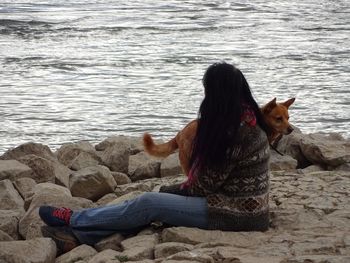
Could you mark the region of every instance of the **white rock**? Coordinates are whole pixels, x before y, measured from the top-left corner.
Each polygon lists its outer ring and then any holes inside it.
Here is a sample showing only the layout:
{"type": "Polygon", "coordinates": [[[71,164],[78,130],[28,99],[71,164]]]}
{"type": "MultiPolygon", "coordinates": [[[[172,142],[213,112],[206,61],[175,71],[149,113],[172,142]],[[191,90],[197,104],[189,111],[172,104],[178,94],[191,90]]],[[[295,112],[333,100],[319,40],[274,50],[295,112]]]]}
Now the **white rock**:
{"type": "Polygon", "coordinates": [[[7,179],[5,180],[0,181],[0,210],[17,210],[23,212],[24,212],[24,202],[22,198],[15,188],[10,180],[7,179]]]}
{"type": "Polygon", "coordinates": [[[26,177],[30,177],[30,178],[34,176],[34,173],[30,167],[21,163],[16,160],[0,160],[0,180],[8,179],[12,181],[17,180],[15,179],[26,177]]]}
{"type": "Polygon", "coordinates": [[[166,158],[162,160],[160,167],[160,175],[161,177],[172,176],[178,176],[178,175],[183,173],[180,163],[178,153],[173,153],[166,158]]]}
{"type": "Polygon", "coordinates": [[[129,176],[132,181],[142,180],[155,177],[160,177],[160,161],[150,156],[143,152],[138,153],[138,154],[130,156],[129,161],[129,165],[128,172],[129,176]]]}
{"type": "Polygon", "coordinates": [[[56,258],[56,259],[55,263],[70,263],[75,262],[79,260],[82,260],[87,261],[97,254],[97,251],[93,248],[90,246],[83,244],[64,254],[56,258]]]}

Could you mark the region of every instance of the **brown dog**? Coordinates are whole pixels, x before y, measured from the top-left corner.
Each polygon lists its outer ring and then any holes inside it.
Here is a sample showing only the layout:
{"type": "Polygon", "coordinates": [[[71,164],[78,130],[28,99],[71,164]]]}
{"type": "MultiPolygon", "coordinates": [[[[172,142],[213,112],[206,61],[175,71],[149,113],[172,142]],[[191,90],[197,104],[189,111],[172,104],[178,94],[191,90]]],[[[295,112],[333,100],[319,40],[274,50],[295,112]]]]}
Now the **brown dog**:
{"type": "MultiPolygon", "coordinates": [[[[173,153],[179,148],[179,160],[184,173],[187,177],[190,169],[189,165],[192,149],[192,144],[197,128],[197,120],[193,120],[184,127],[174,138],[167,142],[162,144],[156,145],[149,134],[145,133],[143,137],[143,140],[145,151],[151,155],[158,157],[166,157],[173,153]]],[[[282,103],[276,103],[276,98],[275,98],[260,109],[267,124],[271,128],[271,133],[268,138],[270,144],[275,143],[285,134],[290,134],[293,130],[288,121],[289,119],[288,108],[295,102],[295,98],[290,99],[282,103]]]]}

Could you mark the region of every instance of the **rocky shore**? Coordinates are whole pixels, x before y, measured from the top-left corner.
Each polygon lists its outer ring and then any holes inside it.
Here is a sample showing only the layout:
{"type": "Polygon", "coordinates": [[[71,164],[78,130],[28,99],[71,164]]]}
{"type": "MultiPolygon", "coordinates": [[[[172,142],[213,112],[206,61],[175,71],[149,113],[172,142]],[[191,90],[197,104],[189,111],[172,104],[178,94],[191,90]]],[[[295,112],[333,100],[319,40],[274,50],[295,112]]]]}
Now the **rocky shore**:
{"type": "Polygon", "coordinates": [[[56,257],[56,245],[51,239],[42,237],[40,228],[43,224],[38,215],[38,206],[45,205],[63,206],[78,209],[118,203],[147,191],[158,191],[160,186],[184,181],[176,153],[163,160],[153,158],[144,153],[140,138],[117,136],[110,137],[96,145],[84,141],[62,145],[56,152],[52,152],[48,146],[32,142],[21,145],[4,153],[0,158],[0,263],[48,263],[55,262],[59,263],[140,262],[175,262],[290,263],[350,263],[350,140],[344,139],[338,134],[303,134],[297,131],[282,138],[277,149],[285,155],[282,156],[272,150],[271,166],[271,188],[270,192],[271,228],[266,232],[237,232],[207,231],[193,228],[177,227],[166,227],[156,222],[133,236],[123,236],[117,233],[97,243],[94,247],[82,245],[65,254],[56,257]]]}

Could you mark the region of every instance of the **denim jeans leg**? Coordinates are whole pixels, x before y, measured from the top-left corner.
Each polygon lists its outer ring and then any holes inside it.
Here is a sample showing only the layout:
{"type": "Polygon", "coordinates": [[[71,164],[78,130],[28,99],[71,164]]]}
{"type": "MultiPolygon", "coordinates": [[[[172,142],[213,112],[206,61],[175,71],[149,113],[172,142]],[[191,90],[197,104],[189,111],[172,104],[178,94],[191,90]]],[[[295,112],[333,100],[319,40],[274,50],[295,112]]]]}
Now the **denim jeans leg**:
{"type": "Polygon", "coordinates": [[[207,203],[205,198],[201,197],[189,197],[165,193],[151,192],[147,192],[134,199],[126,201],[117,205],[86,209],[73,213],[70,221],[70,225],[73,231],[82,243],[92,244],[105,237],[117,232],[123,232],[145,226],[154,221],[159,221],[171,225],[203,228],[207,228],[207,203]]]}

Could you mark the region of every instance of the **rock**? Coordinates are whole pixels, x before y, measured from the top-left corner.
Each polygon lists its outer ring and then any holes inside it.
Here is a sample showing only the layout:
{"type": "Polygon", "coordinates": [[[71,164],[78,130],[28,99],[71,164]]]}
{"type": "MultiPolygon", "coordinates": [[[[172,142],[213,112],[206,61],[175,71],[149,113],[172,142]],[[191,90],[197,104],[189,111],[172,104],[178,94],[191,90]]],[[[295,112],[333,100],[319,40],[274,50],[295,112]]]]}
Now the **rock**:
{"type": "Polygon", "coordinates": [[[127,176],[128,175],[123,173],[117,172],[112,172],[112,176],[113,176],[118,186],[119,185],[128,184],[132,182],[130,178],[127,176]]]}
{"type": "Polygon", "coordinates": [[[21,163],[16,160],[0,160],[0,180],[8,179],[12,181],[13,181],[19,178],[28,177],[32,178],[31,177],[35,176],[34,173],[30,167],[21,163]]]}
{"type": "Polygon", "coordinates": [[[116,263],[121,261],[117,260],[120,253],[111,249],[106,249],[92,257],[88,262],[89,263],[116,263]]]}
{"type": "Polygon", "coordinates": [[[100,164],[102,162],[100,158],[98,157],[96,153],[84,152],[80,152],[78,156],[74,158],[70,165],[70,169],[77,171],[84,168],[92,166],[96,166],[100,164]]]}
{"type": "Polygon", "coordinates": [[[7,179],[5,180],[0,181],[0,209],[3,210],[17,210],[21,212],[24,212],[24,202],[22,198],[15,188],[10,180],[7,179]]]}
{"type": "Polygon", "coordinates": [[[4,153],[0,158],[0,159],[5,160],[17,160],[21,157],[32,154],[43,158],[55,161],[57,159],[48,146],[42,144],[30,142],[21,145],[15,148],[9,150],[4,153]]]}
{"type": "Polygon", "coordinates": [[[172,176],[176,176],[179,174],[183,173],[180,163],[178,153],[175,153],[170,155],[161,162],[160,169],[160,175],[161,177],[172,176]]]}
{"type": "Polygon", "coordinates": [[[129,160],[129,164],[128,173],[131,180],[134,181],[148,179],[146,178],[160,177],[160,161],[150,157],[150,156],[143,152],[138,153],[138,154],[130,156],[129,160]]]}
{"type": "Polygon", "coordinates": [[[155,245],[159,243],[159,238],[158,234],[154,234],[152,235],[147,235],[137,236],[126,239],[125,240],[121,242],[122,247],[124,250],[122,254],[128,257],[129,260],[133,260],[152,259],[154,258],[154,249],[155,245]]]}
{"type": "Polygon", "coordinates": [[[98,206],[104,206],[116,199],[118,196],[113,192],[114,193],[110,193],[105,195],[99,199],[95,202],[97,205],[98,206]]]}
{"type": "Polygon", "coordinates": [[[121,242],[125,239],[121,234],[117,233],[103,239],[94,245],[95,249],[100,252],[101,251],[108,249],[111,249],[117,251],[122,251],[121,242]]]}
{"type": "Polygon", "coordinates": [[[256,245],[260,244],[264,242],[268,239],[268,235],[260,232],[227,232],[215,230],[206,230],[194,228],[179,227],[165,228],[162,233],[162,242],[177,242],[189,244],[197,244],[205,242],[213,242],[219,240],[221,242],[235,244],[235,246],[243,247],[247,247],[256,245]]]}
{"type": "Polygon", "coordinates": [[[56,258],[56,259],[55,263],[70,263],[75,262],[79,260],[88,261],[94,256],[97,254],[97,251],[93,248],[90,246],[83,244],[64,254],[56,258]]]}
{"type": "Polygon", "coordinates": [[[28,209],[32,201],[34,196],[39,193],[43,195],[45,194],[49,196],[55,194],[69,197],[73,197],[68,189],[62,186],[50,183],[42,183],[35,185],[31,192],[27,193],[27,197],[25,200],[25,205],[24,203],[25,210],[29,210],[28,209]]]}
{"type": "Polygon", "coordinates": [[[292,132],[292,133],[288,135],[284,135],[280,141],[279,142],[277,148],[277,150],[286,155],[288,155],[292,157],[297,160],[298,164],[297,168],[301,168],[301,169],[311,165],[312,164],[304,155],[301,150],[300,145],[301,141],[306,135],[300,133],[292,132]]]}
{"type": "Polygon", "coordinates": [[[59,207],[68,207],[74,210],[85,208],[93,207],[95,205],[89,200],[75,197],[71,197],[61,192],[54,192],[48,195],[46,191],[40,191],[34,194],[31,204],[29,208],[21,219],[19,223],[19,231],[22,237],[27,238],[25,239],[41,236],[40,226],[44,225],[38,214],[38,207],[45,205],[49,205],[59,207]],[[27,236],[28,232],[31,234],[27,236]]]}
{"type": "Polygon", "coordinates": [[[282,260],[280,263],[346,263],[350,262],[350,256],[344,256],[326,255],[307,255],[303,256],[291,257],[290,258],[282,260]]]}
{"type": "Polygon", "coordinates": [[[14,186],[24,200],[30,195],[31,195],[36,184],[35,180],[31,178],[23,177],[25,178],[21,178],[17,179],[13,182],[14,186]]]}
{"type": "Polygon", "coordinates": [[[55,178],[54,169],[52,163],[53,161],[46,159],[36,155],[30,154],[21,157],[17,159],[20,162],[26,165],[31,168],[34,172],[34,176],[30,178],[35,180],[37,183],[46,182],[50,182],[54,183],[55,182],[55,178]]]}
{"type": "Polygon", "coordinates": [[[22,241],[10,241],[0,242],[0,262],[13,263],[23,263],[27,262],[34,263],[54,263],[56,254],[56,246],[53,240],[48,238],[39,238],[35,239],[22,241]]]}
{"type": "Polygon", "coordinates": [[[140,183],[134,183],[122,185],[117,186],[114,191],[118,196],[121,196],[131,192],[137,191],[148,192],[152,191],[154,184],[152,183],[147,183],[144,182],[140,183]]]}
{"type": "Polygon", "coordinates": [[[130,150],[128,144],[124,142],[120,142],[112,145],[106,148],[101,155],[101,157],[103,164],[107,166],[111,171],[118,172],[126,173],[128,172],[129,160],[130,150]]]}
{"type": "MultiPolygon", "coordinates": [[[[9,235],[5,232],[1,230],[0,231],[0,242],[5,241],[13,241],[14,239],[9,235]]],[[[0,253],[1,255],[1,251],[0,253]]]]}
{"type": "Polygon", "coordinates": [[[18,228],[18,222],[22,215],[22,212],[18,211],[6,210],[0,210],[0,230],[1,230],[10,236],[14,239],[17,240],[19,239],[18,228]]]}
{"type": "Polygon", "coordinates": [[[298,173],[305,174],[307,174],[313,172],[324,171],[323,167],[319,165],[311,165],[303,169],[298,169],[298,173]]]}
{"type": "Polygon", "coordinates": [[[68,167],[70,167],[75,158],[78,157],[79,153],[86,152],[96,156],[96,158],[98,158],[97,154],[94,148],[89,142],[85,141],[80,141],[76,143],[67,143],[62,145],[56,152],[58,160],[64,165],[68,167]]]}
{"type": "Polygon", "coordinates": [[[128,137],[121,135],[119,136],[113,136],[109,137],[100,143],[95,146],[96,151],[104,151],[108,148],[115,145],[124,144],[128,147],[130,154],[134,155],[142,151],[143,151],[143,147],[142,140],[140,137],[128,137]]]}
{"type": "Polygon", "coordinates": [[[336,167],[334,170],[337,171],[348,171],[349,173],[350,169],[350,163],[345,163],[341,165],[336,167]]]}
{"type": "Polygon", "coordinates": [[[116,187],[116,183],[108,168],[103,166],[98,166],[88,167],[78,171],[74,173],[70,176],[70,190],[73,196],[77,196],[86,198],[95,201],[107,194],[113,192],[115,187],[116,187]]]}
{"type": "Polygon", "coordinates": [[[286,171],[291,170],[295,170],[298,164],[296,160],[290,156],[286,155],[281,156],[281,155],[277,153],[273,150],[271,150],[270,169],[274,171],[278,170],[282,170],[286,171]]]}
{"type": "Polygon", "coordinates": [[[350,140],[346,140],[342,138],[339,134],[323,134],[318,133],[314,134],[310,134],[302,139],[300,143],[300,147],[303,154],[308,160],[314,164],[327,165],[333,167],[337,167],[346,163],[350,163],[350,140]]]}
{"type": "Polygon", "coordinates": [[[32,177],[37,183],[46,182],[53,182],[51,183],[58,182],[66,186],[68,186],[69,175],[72,171],[60,163],[56,160],[45,159],[45,158],[36,155],[30,154],[32,155],[26,155],[19,158],[18,157],[18,161],[28,166],[34,171],[34,175],[32,177]]]}
{"type": "Polygon", "coordinates": [[[182,251],[184,252],[179,252],[171,256],[170,256],[164,261],[162,262],[169,262],[169,260],[184,261],[194,262],[209,263],[213,263],[215,262],[213,258],[212,257],[205,254],[191,251],[182,251]]]}
{"type": "Polygon", "coordinates": [[[189,251],[193,250],[194,246],[193,245],[175,242],[169,242],[165,243],[162,243],[155,246],[155,250],[154,252],[156,260],[158,258],[166,258],[179,252],[185,251],[189,251]]]}

